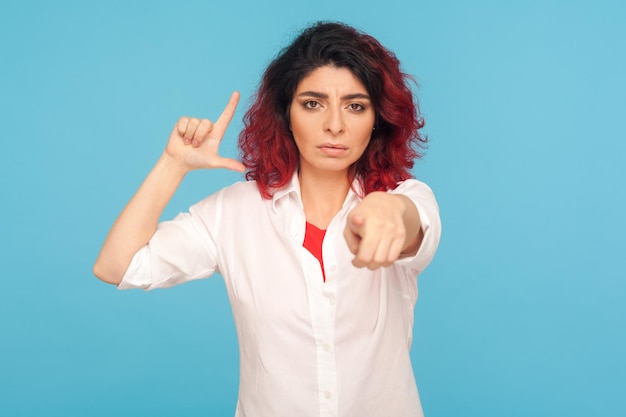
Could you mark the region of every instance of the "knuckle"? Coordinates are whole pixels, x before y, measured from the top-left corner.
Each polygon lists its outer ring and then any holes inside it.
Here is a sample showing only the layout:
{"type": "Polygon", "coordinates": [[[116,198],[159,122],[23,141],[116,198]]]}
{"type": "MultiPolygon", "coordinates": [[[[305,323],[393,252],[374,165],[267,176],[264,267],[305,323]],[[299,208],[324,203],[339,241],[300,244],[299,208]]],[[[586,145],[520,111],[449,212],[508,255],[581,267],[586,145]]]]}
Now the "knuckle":
{"type": "Polygon", "coordinates": [[[387,232],[395,232],[396,226],[394,222],[389,221],[385,219],[379,219],[377,223],[377,227],[380,231],[387,232]]]}

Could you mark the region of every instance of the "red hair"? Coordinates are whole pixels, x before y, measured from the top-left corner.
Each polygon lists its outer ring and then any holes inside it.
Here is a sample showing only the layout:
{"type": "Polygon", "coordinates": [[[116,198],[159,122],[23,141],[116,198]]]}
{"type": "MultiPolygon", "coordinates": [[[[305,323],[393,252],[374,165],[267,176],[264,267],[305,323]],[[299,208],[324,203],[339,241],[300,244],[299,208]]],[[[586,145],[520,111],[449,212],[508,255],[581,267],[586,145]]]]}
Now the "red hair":
{"type": "Polygon", "coordinates": [[[364,153],[350,168],[350,178],[360,181],[365,194],[375,191],[393,190],[399,182],[412,177],[410,171],[416,158],[422,157],[419,151],[428,140],[418,133],[424,125],[409,85],[412,78],[401,71],[399,61],[393,53],[382,46],[376,39],[349,26],[338,23],[317,23],[303,31],[290,46],[284,49],[268,67],[264,74],[254,101],[244,117],[244,127],[239,137],[240,157],[247,170],[246,179],[255,180],[264,198],[270,198],[274,190],[287,184],[298,166],[299,153],[289,129],[289,112],[293,95],[299,82],[314,70],[322,66],[330,65],[351,70],[369,92],[376,114],[375,129],[369,144],[364,153]]]}

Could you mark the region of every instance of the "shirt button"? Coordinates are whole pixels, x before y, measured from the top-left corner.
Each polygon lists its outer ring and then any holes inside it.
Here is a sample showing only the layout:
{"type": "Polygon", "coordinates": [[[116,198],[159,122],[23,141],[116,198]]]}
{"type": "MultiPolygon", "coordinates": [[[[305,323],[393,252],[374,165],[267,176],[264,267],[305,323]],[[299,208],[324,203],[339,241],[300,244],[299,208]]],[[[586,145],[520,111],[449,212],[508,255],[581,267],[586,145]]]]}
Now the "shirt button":
{"type": "Polygon", "coordinates": [[[336,301],[336,299],[334,297],[330,296],[329,298],[328,296],[328,301],[331,305],[335,305],[336,301]]]}
{"type": "Polygon", "coordinates": [[[323,347],[324,351],[328,352],[329,350],[330,352],[330,347],[331,349],[330,345],[325,343],[322,347],[323,347]]]}
{"type": "Polygon", "coordinates": [[[325,398],[328,399],[331,397],[331,392],[327,391],[325,391],[324,394],[325,398]]]}

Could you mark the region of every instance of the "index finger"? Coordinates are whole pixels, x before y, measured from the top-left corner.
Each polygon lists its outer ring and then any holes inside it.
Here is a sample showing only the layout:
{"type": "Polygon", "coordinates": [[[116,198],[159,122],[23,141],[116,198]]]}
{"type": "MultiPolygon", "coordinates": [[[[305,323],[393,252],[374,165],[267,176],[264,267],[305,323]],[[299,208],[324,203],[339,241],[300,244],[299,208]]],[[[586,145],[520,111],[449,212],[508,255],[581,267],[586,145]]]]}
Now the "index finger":
{"type": "Polygon", "coordinates": [[[232,119],[234,115],[240,96],[239,91],[234,91],[231,96],[227,104],[222,113],[214,125],[213,131],[216,131],[220,136],[224,134],[225,131],[232,119]]]}

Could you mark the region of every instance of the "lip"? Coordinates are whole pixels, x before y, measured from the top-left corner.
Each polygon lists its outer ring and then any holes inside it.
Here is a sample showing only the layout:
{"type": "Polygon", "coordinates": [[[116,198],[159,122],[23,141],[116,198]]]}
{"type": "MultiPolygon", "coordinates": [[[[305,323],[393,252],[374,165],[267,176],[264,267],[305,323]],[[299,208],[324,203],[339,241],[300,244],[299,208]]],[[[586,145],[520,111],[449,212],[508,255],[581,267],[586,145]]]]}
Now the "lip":
{"type": "Polygon", "coordinates": [[[319,144],[318,149],[323,153],[329,156],[340,156],[344,154],[347,150],[348,149],[346,146],[339,144],[328,143],[324,143],[320,145],[319,144]]]}
{"type": "Polygon", "coordinates": [[[318,148],[324,148],[343,149],[343,150],[347,149],[347,146],[335,143],[326,142],[328,143],[324,143],[318,146],[318,148]]]}

